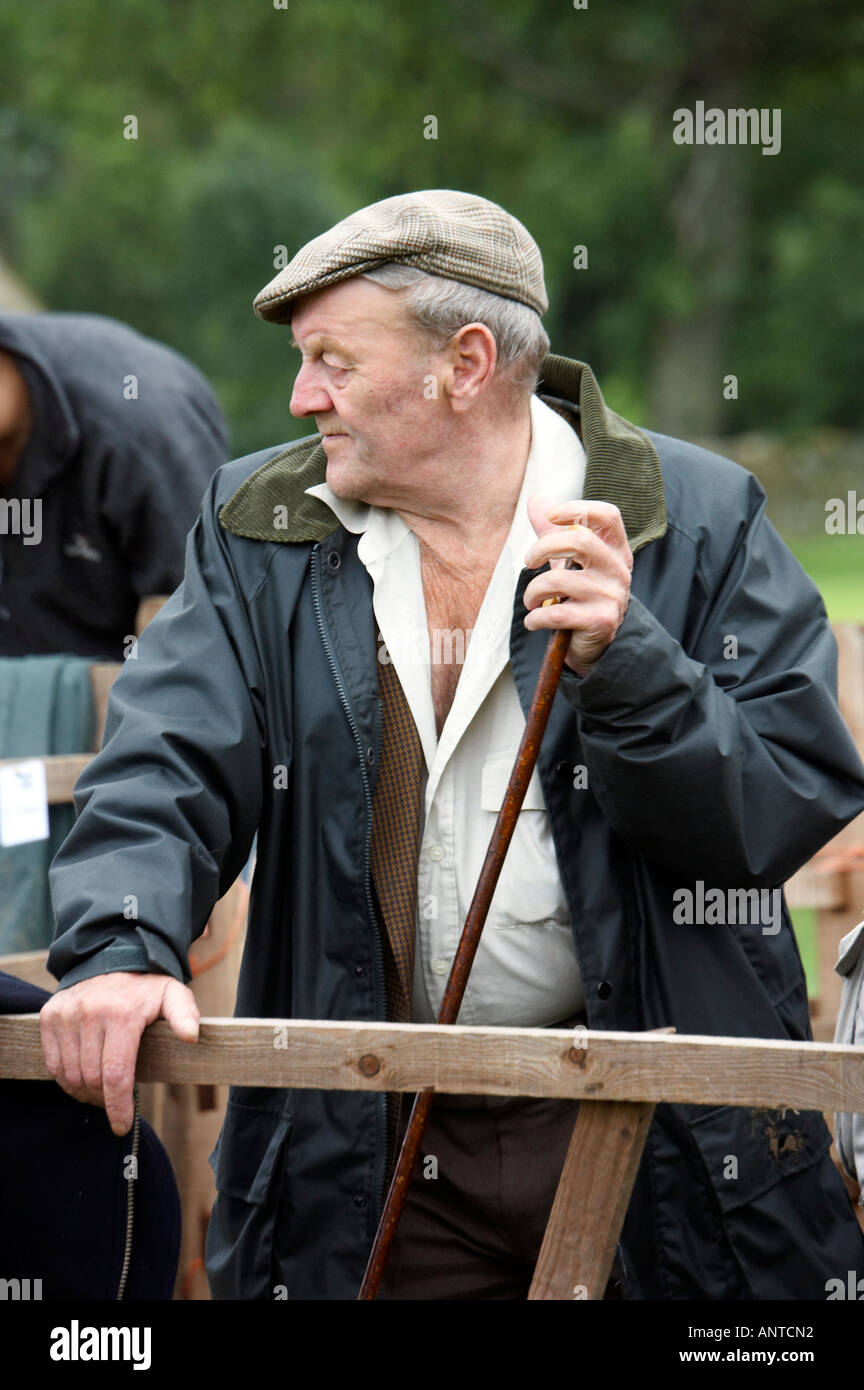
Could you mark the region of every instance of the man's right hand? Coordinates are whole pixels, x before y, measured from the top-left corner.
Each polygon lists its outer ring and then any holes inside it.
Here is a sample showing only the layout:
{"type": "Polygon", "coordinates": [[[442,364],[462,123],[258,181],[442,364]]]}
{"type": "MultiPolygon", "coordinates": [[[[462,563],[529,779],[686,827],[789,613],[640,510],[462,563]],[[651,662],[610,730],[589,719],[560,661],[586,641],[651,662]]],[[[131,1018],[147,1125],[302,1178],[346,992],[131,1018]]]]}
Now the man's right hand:
{"type": "Polygon", "coordinates": [[[88,978],[53,995],[40,1012],[40,1021],[43,1049],[48,1069],[62,1089],[78,1100],[105,1107],[113,1133],[124,1136],[134,1123],[133,1088],[138,1047],[143,1030],[157,1018],[164,1017],[177,1037],[190,1043],[197,1040],[200,1015],[191,989],[164,973],[113,972],[88,978]]]}

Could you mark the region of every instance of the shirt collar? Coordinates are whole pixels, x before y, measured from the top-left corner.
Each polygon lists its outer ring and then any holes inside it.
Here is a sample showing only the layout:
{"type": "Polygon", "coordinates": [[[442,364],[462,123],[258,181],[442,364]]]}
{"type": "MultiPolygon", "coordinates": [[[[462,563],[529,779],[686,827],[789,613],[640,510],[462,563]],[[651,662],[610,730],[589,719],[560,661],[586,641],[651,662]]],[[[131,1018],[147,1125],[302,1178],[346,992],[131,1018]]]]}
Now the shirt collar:
{"type": "Polygon", "coordinates": [[[517,577],[524,565],[525,553],[537,538],[527,512],[527,500],[535,492],[551,502],[562,502],[581,498],[584,486],[586,462],[585,452],[576,432],[560,415],[533,394],[530,401],[532,432],[531,444],[521,488],[507,542],[517,577]]]}

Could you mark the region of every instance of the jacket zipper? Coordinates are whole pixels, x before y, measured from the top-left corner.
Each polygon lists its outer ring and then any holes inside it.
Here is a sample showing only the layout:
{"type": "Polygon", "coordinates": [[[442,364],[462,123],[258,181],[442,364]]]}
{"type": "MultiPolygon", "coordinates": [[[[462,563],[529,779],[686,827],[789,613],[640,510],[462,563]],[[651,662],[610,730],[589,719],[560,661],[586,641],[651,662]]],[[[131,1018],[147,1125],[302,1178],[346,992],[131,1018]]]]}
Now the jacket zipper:
{"type": "MultiPolygon", "coordinates": [[[[320,564],[321,544],[317,541],[311,552],[310,563],[311,597],[319,632],[331,672],[357,748],[367,813],[364,853],[364,882],[368,920],[371,924],[376,956],[376,985],[380,1017],[386,1019],[386,999],[383,950],[376,922],[376,916],[371,889],[371,847],[372,797],[363,745],[358,727],[325,623],[320,593],[320,564]]],[[[376,1159],[377,1185],[375,1220],[377,1225],[383,1210],[386,1180],[386,1164],[388,1145],[388,1100],[386,1092],[378,1092],[379,1140],[376,1159]]]]}

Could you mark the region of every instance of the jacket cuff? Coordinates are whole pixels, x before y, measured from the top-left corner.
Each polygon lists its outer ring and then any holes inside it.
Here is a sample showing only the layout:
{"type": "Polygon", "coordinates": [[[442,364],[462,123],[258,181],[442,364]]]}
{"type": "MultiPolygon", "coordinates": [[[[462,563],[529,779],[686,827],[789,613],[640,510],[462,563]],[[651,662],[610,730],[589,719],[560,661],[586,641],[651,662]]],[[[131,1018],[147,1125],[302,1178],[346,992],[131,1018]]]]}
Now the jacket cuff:
{"type": "Polygon", "coordinates": [[[631,595],[627,611],[615,637],[592,669],[583,677],[564,665],[560,682],[561,692],[577,711],[603,719],[613,717],[615,713],[650,703],[653,691],[669,688],[669,667],[662,662],[663,647],[668,648],[671,661],[681,656],[680,646],[639,599],[631,595]],[[651,662],[643,660],[650,649],[651,662]]]}
{"type": "Polygon", "coordinates": [[[95,952],[64,973],[58,973],[58,967],[62,970],[62,964],[52,960],[49,952],[48,968],[59,980],[58,991],[97,975],[117,972],[158,973],[169,975],[186,984],[192,975],[184,976],[173,953],[161,939],[149,933],[147,945],[140,941],[109,945],[95,952]]]}

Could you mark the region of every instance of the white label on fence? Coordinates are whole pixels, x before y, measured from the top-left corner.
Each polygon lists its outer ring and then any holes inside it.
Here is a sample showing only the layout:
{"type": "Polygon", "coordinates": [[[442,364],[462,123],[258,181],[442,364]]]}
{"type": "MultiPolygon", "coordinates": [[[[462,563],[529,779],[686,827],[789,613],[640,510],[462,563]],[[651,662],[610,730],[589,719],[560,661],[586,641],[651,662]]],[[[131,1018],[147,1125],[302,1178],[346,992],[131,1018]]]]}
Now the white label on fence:
{"type": "Polygon", "coordinates": [[[44,762],[33,759],[0,768],[0,844],[7,847],[49,838],[49,827],[46,778],[44,762]]]}

